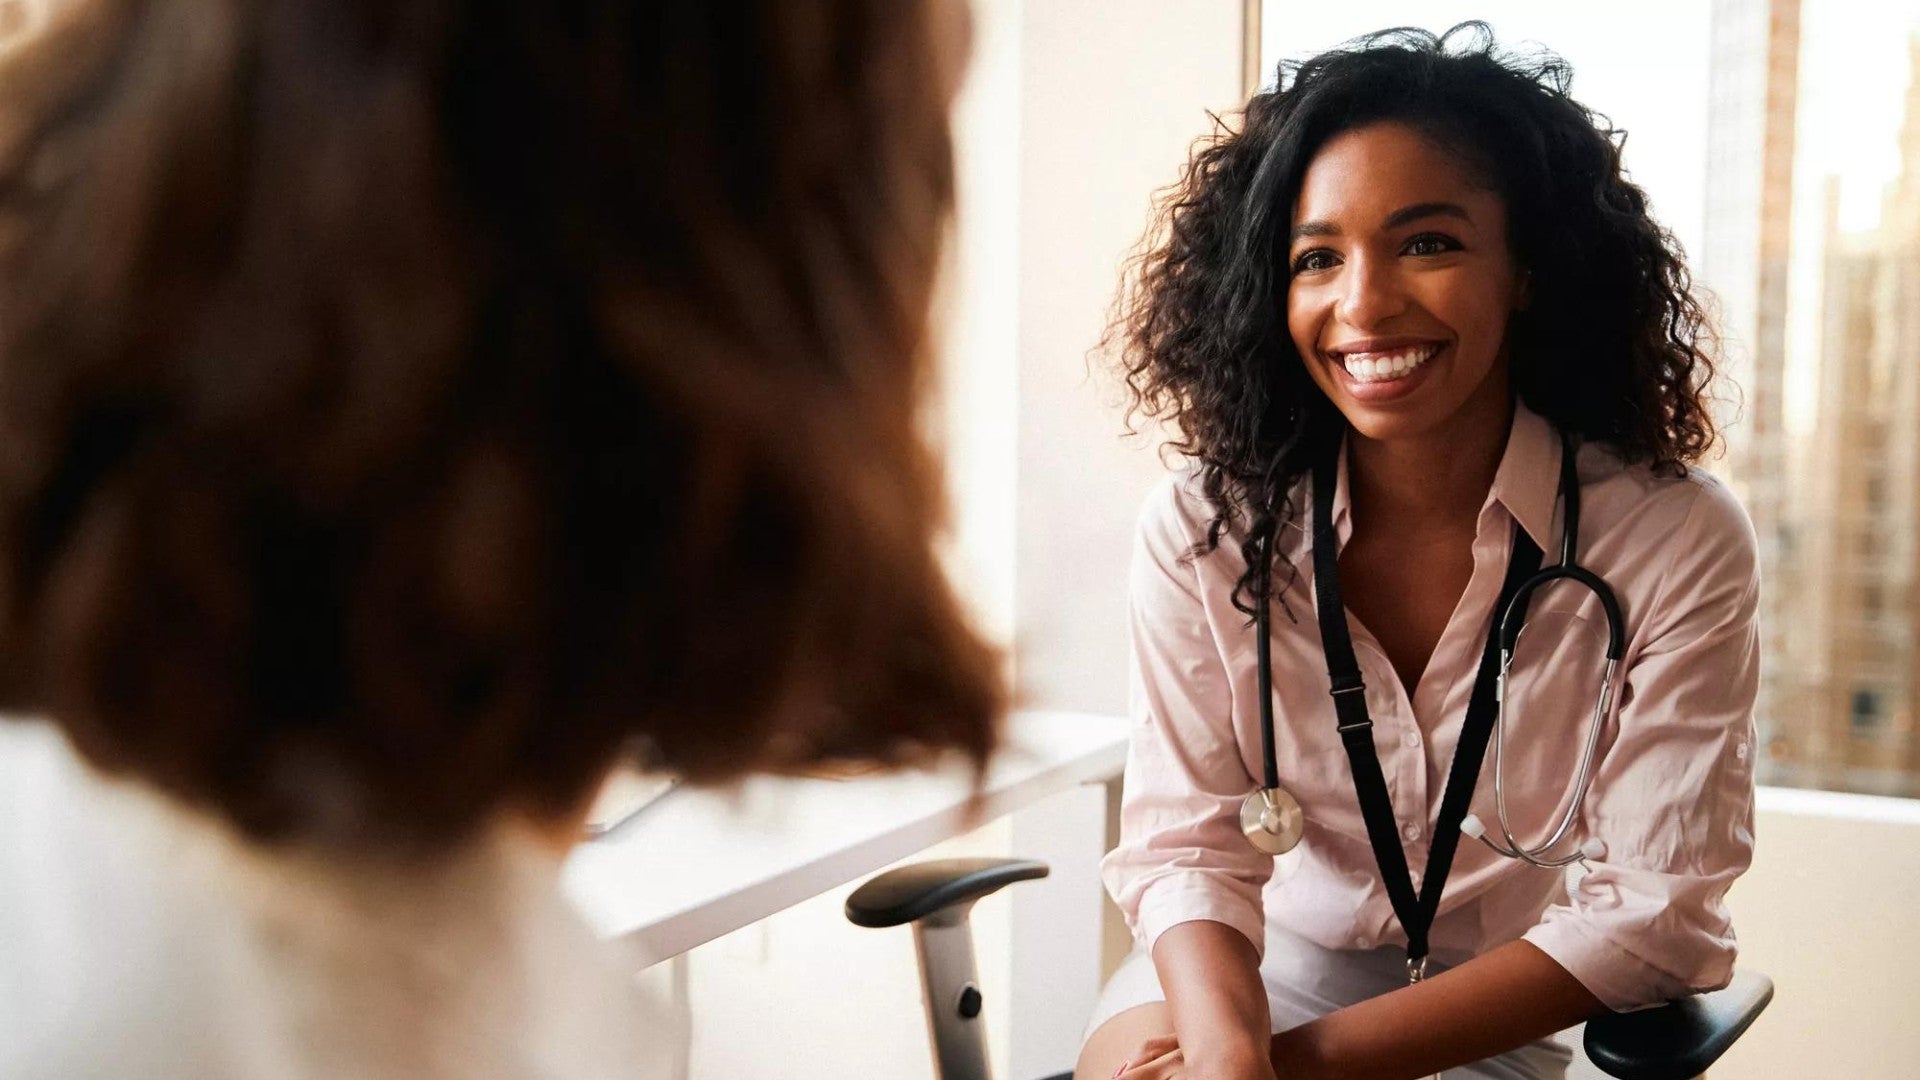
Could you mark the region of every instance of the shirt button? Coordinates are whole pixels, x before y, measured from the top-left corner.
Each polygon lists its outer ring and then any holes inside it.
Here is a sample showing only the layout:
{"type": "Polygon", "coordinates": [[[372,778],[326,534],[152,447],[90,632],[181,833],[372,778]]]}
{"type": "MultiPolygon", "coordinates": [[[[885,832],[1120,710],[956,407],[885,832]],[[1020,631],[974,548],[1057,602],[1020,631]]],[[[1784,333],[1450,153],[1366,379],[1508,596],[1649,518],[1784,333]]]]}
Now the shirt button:
{"type": "Polygon", "coordinates": [[[1353,939],[1353,943],[1356,948],[1363,949],[1368,949],[1372,947],[1372,939],[1368,936],[1363,934],[1357,936],[1353,939]]]}
{"type": "Polygon", "coordinates": [[[1404,747],[1409,748],[1417,748],[1420,744],[1420,738],[1417,732],[1409,730],[1403,733],[1401,737],[1401,742],[1404,747]]]}
{"type": "Polygon", "coordinates": [[[1421,829],[1419,825],[1412,823],[1406,823],[1402,825],[1401,833],[1404,839],[1408,841],[1413,841],[1418,839],[1421,834],[1421,829]]]}

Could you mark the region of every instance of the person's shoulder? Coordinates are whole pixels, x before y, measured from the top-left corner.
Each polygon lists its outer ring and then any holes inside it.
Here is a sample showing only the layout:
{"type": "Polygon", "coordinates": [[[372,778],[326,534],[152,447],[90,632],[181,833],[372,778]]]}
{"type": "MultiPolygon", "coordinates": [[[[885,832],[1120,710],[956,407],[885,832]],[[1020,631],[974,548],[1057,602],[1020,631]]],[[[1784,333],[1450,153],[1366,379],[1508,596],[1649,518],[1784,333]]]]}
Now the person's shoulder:
{"type": "Polygon", "coordinates": [[[1759,568],[1759,540],[1750,516],[1727,482],[1699,467],[1688,467],[1684,479],[1686,489],[1690,490],[1685,517],[1674,537],[1677,559],[1691,563],[1693,571],[1718,567],[1732,573],[1730,580],[1744,580],[1750,585],[1757,584],[1759,568]]]}
{"type": "Polygon", "coordinates": [[[1216,504],[1205,493],[1202,471],[1198,465],[1188,465],[1171,471],[1156,481],[1142,502],[1135,527],[1143,535],[1176,536],[1199,540],[1217,513],[1216,504]]]}
{"type": "Polygon", "coordinates": [[[1226,557],[1226,552],[1237,549],[1229,531],[1222,531],[1218,546],[1206,542],[1218,514],[1217,503],[1206,494],[1202,469],[1195,464],[1171,471],[1154,483],[1142,502],[1134,529],[1134,554],[1136,567],[1155,565],[1165,569],[1226,557]]]}
{"type": "Polygon", "coordinates": [[[1627,463],[1607,444],[1592,444],[1582,449],[1579,464],[1583,492],[1593,491],[1592,503],[1609,507],[1610,515],[1638,533],[1643,532],[1683,556],[1682,548],[1717,557],[1757,562],[1758,541],[1751,518],[1729,483],[1699,464],[1659,468],[1646,463],[1627,463]]]}
{"type": "Polygon", "coordinates": [[[1749,514],[1729,484],[1716,475],[1699,466],[1687,466],[1680,481],[1693,492],[1689,501],[1689,513],[1698,523],[1714,530],[1752,535],[1753,527],[1749,514]]]}

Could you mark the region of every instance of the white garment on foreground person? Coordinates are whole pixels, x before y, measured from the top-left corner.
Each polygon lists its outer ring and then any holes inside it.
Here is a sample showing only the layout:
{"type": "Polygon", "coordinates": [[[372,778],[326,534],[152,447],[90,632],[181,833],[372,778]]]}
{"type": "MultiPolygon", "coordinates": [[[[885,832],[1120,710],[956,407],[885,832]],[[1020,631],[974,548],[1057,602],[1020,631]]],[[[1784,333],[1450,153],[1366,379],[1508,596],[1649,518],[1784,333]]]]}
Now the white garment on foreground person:
{"type": "Polygon", "coordinates": [[[0,1078],[11,1080],[298,1080],[351,1077],[357,1080],[628,1080],[669,1075],[668,1024],[565,903],[558,889],[559,858],[531,834],[498,829],[460,852],[406,867],[277,853],[241,843],[230,831],[135,784],[104,779],[81,763],[58,732],[45,724],[0,722],[0,1078]]]}

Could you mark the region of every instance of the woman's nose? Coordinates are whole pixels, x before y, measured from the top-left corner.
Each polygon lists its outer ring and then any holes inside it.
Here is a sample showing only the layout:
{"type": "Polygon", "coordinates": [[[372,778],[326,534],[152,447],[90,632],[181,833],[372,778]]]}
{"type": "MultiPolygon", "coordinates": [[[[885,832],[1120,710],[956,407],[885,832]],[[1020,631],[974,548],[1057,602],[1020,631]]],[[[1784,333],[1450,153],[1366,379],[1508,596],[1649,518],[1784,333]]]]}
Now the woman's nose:
{"type": "Polygon", "coordinates": [[[1358,329],[1371,329],[1406,310],[1408,302],[1403,286],[1390,260],[1385,262],[1360,256],[1347,264],[1342,283],[1343,290],[1338,301],[1337,314],[1342,321],[1358,329]]]}

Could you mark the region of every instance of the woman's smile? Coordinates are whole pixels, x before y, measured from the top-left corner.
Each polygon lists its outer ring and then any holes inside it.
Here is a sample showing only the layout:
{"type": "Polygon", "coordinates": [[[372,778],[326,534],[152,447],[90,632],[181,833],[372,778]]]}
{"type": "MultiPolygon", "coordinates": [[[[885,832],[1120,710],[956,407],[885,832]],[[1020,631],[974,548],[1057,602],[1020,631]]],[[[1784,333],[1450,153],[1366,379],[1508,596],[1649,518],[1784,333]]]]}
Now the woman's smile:
{"type": "Polygon", "coordinates": [[[1341,376],[1345,390],[1357,400],[1372,403],[1384,402],[1411,392],[1424,381],[1434,361],[1447,351],[1448,345],[1442,341],[1403,341],[1375,339],[1344,343],[1339,347],[1323,350],[1323,357],[1331,368],[1341,376]]]}

